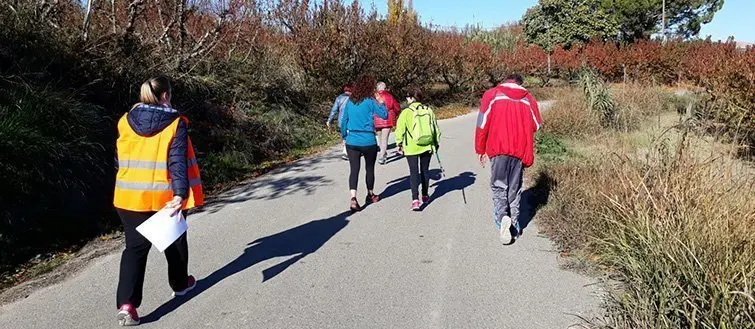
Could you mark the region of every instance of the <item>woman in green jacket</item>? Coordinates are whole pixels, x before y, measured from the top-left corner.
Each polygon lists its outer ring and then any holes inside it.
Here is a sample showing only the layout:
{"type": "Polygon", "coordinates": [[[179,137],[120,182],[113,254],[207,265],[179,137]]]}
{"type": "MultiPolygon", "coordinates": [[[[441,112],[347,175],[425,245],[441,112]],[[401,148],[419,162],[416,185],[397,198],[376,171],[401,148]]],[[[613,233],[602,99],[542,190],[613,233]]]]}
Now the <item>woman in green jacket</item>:
{"type": "Polygon", "coordinates": [[[411,210],[420,211],[423,204],[429,201],[428,187],[429,183],[428,171],[433,152],[437,151],[441,135],[434,112],[428,107],[422,104],[423,95],[420,89],[415,88],[410,91],[406,98],[409,105],[401,113],[397,121],[396,132],[396,142],[400,150],[406,157],[409,165],[412,196],[411,210]],[[420,182],[422,187],[422,199],[419,198],[419,189],[420,182]]]}

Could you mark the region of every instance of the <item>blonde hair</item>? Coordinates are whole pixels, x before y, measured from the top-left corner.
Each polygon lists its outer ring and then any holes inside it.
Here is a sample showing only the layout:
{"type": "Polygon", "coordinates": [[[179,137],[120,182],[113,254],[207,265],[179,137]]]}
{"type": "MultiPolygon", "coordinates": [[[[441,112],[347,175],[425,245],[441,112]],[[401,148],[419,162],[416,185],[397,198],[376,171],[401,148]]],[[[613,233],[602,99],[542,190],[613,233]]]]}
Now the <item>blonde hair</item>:
{"type": "Polygon", "coordinates": [[[152,78],[146,81],[141,85],[140,96],[140,103],[144,104],[155,105],[160,105],[163,100],[162,96],[164,93],[171,94],[171,86],[170,81],[167,77],[163,76],[152,78]]]}

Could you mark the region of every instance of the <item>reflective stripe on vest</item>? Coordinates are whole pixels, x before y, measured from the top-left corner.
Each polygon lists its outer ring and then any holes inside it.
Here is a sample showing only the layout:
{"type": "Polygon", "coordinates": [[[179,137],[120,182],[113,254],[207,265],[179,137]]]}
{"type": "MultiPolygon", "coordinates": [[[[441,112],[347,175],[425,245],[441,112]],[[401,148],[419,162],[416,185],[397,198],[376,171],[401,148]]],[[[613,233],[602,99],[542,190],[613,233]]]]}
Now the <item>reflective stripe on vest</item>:
{"type": "MultiPolygon", "coordinates": [[[[115,207],[122,209],[141,212],[158,211],[164,207],[173,197],[170,174],[168,168],[168,155],[171,144],[175,136],[179,122],[183,120],[188,126],[188,120],[183,117],[177,119],[156,135],[147,137],[140,136],[132,129],[124,115],[118,123],[119,137],[117,142],[118,160],[119,167],[115,185],[114,202],[115,207]]],[[[187,209],[202,205],[204,200],[199,170],[193,146],[189,138],[187,157],[187,172],[190,188],[183,208],[187,209]]]]}
{"type": "Polygon", "coordinates": [[[170,191],[172,186],[168,183],[152,183],[130,182],[122,181],[118,180],[116,183],[116,188],[127,190],[135,190],[158,191],[170,191]]]}
{"type": "Polygon", "coordinates": [[[128,160],[119,160],[119,168],[129,168],[138,169],[136,168],[145,169],[168,169],[167,162],[163,163],[163,162],[150,161],[128,160]]]}

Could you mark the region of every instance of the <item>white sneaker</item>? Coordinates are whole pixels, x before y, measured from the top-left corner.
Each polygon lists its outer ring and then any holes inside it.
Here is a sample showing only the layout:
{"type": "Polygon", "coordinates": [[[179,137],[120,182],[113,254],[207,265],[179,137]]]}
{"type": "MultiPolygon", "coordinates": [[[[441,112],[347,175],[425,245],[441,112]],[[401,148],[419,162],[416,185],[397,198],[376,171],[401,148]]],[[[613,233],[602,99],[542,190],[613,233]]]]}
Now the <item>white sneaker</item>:
{"type": "Polygon", "coordinates": [[[197,282],[194,276],[190,275],[187,279],[188,280],[188,284],[187,288],[181,291],[175,292],[171,295],[174,297],[178,297],[183,296],[185,295],[196,287],[197,282]]]}
{"type": "Polygon", "coordinates": [[[501,223],[500,230],[500,235],[501,243],[505,245],[508,245],[512,243],[513,238],[511,234],[512,219],[508,216],[504,216],[501,223]]]}
{"type": "Polygon", "coordinates": [[[117,319],[120,326],[136,326],[140,324],[140,319],[137,312],[135,308],[133,308],[130,304],[126,304],[121,306],[117,315],[117,319]]]}

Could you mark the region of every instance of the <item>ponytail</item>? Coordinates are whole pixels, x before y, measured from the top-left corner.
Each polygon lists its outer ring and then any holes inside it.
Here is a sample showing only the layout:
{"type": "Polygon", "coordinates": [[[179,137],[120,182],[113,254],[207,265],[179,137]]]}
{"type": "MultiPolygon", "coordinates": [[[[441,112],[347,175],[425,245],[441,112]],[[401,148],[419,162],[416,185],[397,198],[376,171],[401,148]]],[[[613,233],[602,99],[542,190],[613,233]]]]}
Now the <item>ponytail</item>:
{"type": "Polygon", "coordinates": [[[164,76],[160,76],[155,78],[152,78],[146,81],[141,85],[140,94],[140,103],[144,104],[153,105],[161,105],[163,98],[163,94],[167,93],[169,96],[171,93],[171,86],[170,82],[168,78],[164,76]]]}

